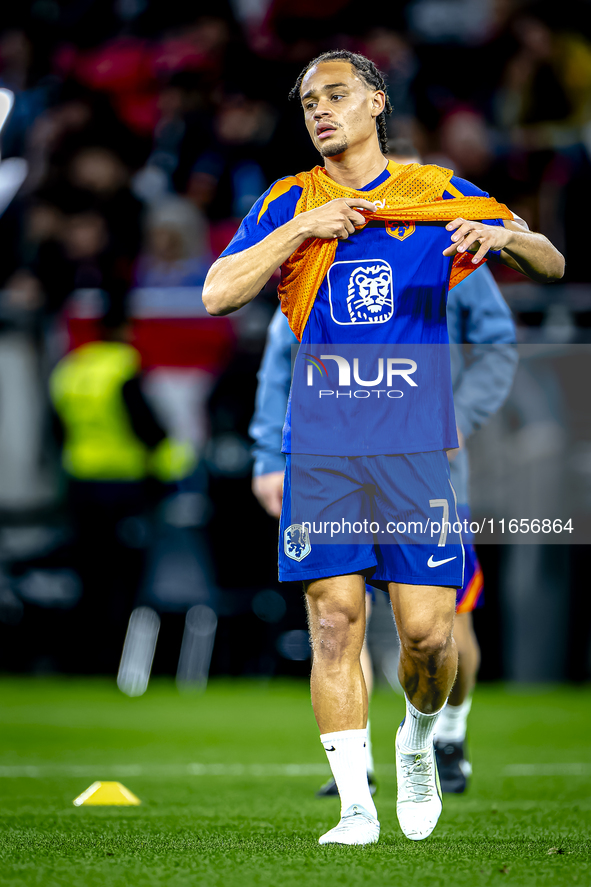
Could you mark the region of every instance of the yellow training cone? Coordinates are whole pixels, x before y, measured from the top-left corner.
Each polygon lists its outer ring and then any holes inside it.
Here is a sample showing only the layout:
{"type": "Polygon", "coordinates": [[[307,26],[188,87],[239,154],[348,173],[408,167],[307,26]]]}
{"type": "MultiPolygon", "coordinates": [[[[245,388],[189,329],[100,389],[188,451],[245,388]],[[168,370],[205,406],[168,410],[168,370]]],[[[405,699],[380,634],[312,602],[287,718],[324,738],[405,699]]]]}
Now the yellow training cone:
{"type": "Polygon", "coordinates": [[[142,802],[130,791],[125,786],[118,782],[106,782],[96,781],[73,801],[74,806],[89,805],[138,805],[142,802]]]}

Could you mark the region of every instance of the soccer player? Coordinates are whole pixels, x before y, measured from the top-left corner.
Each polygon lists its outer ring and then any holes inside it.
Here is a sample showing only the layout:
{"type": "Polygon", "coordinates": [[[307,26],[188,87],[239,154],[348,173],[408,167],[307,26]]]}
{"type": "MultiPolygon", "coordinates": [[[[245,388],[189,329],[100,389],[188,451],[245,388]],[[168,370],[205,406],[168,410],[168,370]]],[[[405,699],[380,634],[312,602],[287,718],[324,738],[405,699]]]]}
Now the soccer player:
{"type": "MultiPolygon", "coordinates": [[[[452,349],[452,377],[458,437],[463,441],[499,409],[509,393],[517,363],[517,354],[510,344],[515,341],[515,331],[510,312],[488,268],[484,266],[450,291],[447,304],[447,322],[450,344],[467,343],[475,347],[466,354],[459,348],[452,349]]],[[[442,792],[461,793],[465,791],[471,767],[466,755],[465,742],[467,721],[481,654],[473,628],[472,613],[481,603],[484,589],[482,571],[473,545],[463,533],[466,560],[463,585],[457,592],[454,637],[458,650],[458,671],[448,702],[438,720],[435,747],[442,792]]],[[[285,417],[291,381],[291,356],[297,341],[279,307],[269,327],[267,342],[260,369],[255,412],[250,428],[254,441],[253,493],[268,513],[278,518],[281,514],[285,457],[281,452],[281,432],[285,417]]],[[[470,522],[468,499],[468,457],[464,445],[449,452],[451,480],[458,500],[458,515],[465,528],[470,522]]],[[[365,642],[361,656],[361,664],[369,698],[373,679],[371,661],[365,642]]],[[[376,791],[368,718],[366,748],[369,788],[376,791]]],[[[317,792],[320,797],[338,793],[332,778],[317,792]]],[[[399,158],[390,151],[389,158],[402,162],[420,162],[415,152],[399,158]]]]}
{"type": "Polygon", "coordinates": [[[435,726],[455,680],[458,654],[452,633],[457,589],[463,585],[463,552],[446,451],[458,446],[453,406],[445,307],[447,290],[478,265],[490,250],[498,254],[501,261],[541,282],[561,278],[565,259],[544,236],[525,230],[507,208],[439,166],[395,165],[386,159],[386,114],[390,109],[381,75],[367,58],[345,51],[333,51],[316,58],[303,70],[293,90],[301,100],[307,131],[324,159],[324,166],[276,182],[256,203],[227,249],[210,269],[202,295],[209,314],[225,315],[249,303],[279,266],[282,273],[279,294],[284,312],[302,345],[296,361],[283,444],[287,457],[279,547],[280,579],[304,581],[313,653],[311,684],[313,709],[341,800],[341,820],[319,843],[366,844],[377,842],[380,827],[367,779],[365,751],[367,696],[359,661],[365,630],[365,579],[389,592],[401,642],[399,677],[406,696],[406,716],[397,734],[398,820],[405,836],[420,841],[432,832],[442,811],[433,746],[435,726]]]}
{"type": "MultiPolygon", "coordinates": [[[[483,266],[450,291],[447,303],[447,324],[450,343],[475,345],[466,356],[461,348],[452,349],[452,379],[458,435],[463,441],[499,409],[509,393],[517,363],[517,353],[510,346],[516,339],[510,312],[488,268],[483,266]]],[[[467,721],[480,660],[480,651],[473,628],[472,613],[482,602],[484,589],[482,571],[473,545],[463,533],[466,558],[463,587],[457,591],[454,637],[458,651],[458,672],[447,705],[438,721],[435,748],[442,792],[461,793],[465,791],[471,766],[466,756],[465,742],[467,721]]],[[[255,441],[252,491],[270,516],[279,518],[282,505],[285,457],[281,452],[281,439],[291,381],[292,350],[298,343],[279,307],[271,322],[260,370],[255,411],[249,432],[255,441]]],[[[469,467],[466,447],[449,452],[451,480],[458,500],[458,514],[464,526],[469,525],[468,484],[469,467]]],[[[421,158],[409,140],[397,139],[388,141],[388,158],[399,164],[420,163],[421,158]]],[[[373,683],[371,659],[365,642],[361,654],[361,665],[369,697],[373,683]]],[[[373,795],[376,787],[368,717],[366,747],[368,781],[373,795]]],[[[321,797],[339,793],[332,778],[316,792],[321,797]]],[[[366,616],[371,612],[371,598],[366,596],[366,616]]]]}

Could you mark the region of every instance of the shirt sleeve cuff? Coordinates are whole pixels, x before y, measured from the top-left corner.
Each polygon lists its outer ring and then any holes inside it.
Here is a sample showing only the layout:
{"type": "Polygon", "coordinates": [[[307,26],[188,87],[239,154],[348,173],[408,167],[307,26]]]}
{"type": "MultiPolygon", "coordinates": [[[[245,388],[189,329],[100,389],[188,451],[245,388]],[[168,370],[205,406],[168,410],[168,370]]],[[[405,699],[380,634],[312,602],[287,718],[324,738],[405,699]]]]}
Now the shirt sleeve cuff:
{"type": "Polygon", "coordinates": [[[474,429],[472,424],[467,416],[460,408],[456,407],[455,412],[456,424],[464,438],[465,439],[471,435],[474,429]]]}
{"type": "Polygon", "coordinates": [[[275,472],[283,472],[285,469],[285,457],[282,453],[255,451],[254,456],[253,476],[258,476],[275,472]]]}

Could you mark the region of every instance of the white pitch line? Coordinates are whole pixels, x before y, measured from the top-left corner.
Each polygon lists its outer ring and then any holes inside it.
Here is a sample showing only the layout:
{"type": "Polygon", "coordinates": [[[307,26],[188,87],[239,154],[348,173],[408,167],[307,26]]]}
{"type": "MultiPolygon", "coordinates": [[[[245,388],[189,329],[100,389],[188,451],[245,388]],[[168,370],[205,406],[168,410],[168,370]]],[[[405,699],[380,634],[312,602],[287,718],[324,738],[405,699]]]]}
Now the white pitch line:
{"type": "MultiPolygon", "coordinates": [[[[125,778],[141,776],[160,778],[186,776],[254,777],[260,778],[285,776],[292,777],[317,776],[322,777],[329,773],[328,764],[316,763],[301,764],[293,763],[244,764],[238,763],[208,763],[195,762],[183,764],[98,764],[78,765],[60,764],[16,765],[0,766],[0,778],[47,778],[64,776],[98,778],[125,778]]],[[[591,776],[591,763],[556,763],[552,764],[510,764],[503,768],[503,775],[517,777],[562,776],[591,776]]],[[[395,774],[395,764],[381,764],[378,771],[381,775],[390,776],[395,774]]]]}
{"type": "Polygon", "coordinates": [[[0,778],[45,778],[55,776],[96,776],[96,774],[121,777],[146,776],[170,777],[177,776],[247,776],[258,777],[281,776],[323,776],[329,773],[328,764],[268,764],[212,763],[165,764],[128,765],[97,764],[81,765],[53,764],[0,766],[0,778]]]}
{"type": "Polygon", "coordinates": [[[525,777],[548,776],[584,776],[591,775],[591,763],[563,763],[543,764],[517,764],[507,765],[504,769],[504,775],[509,776],[521,776],[525,777]]]}

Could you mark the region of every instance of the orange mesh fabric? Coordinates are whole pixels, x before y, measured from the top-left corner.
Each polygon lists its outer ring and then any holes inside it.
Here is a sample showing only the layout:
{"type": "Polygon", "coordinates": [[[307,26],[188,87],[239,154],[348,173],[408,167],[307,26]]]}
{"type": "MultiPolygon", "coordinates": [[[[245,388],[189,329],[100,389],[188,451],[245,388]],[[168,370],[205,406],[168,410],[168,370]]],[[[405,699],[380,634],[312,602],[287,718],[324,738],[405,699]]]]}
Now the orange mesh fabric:
{"type": "MultiPolygon", "coordinates": [[[[342,198],[361,198],[377,203],[376,213],[365,213],[367,220],[400,221],[450,221],[459,217],[475,220],[498,218],[512,220],[513,216],[507,207],[492,198],[478,197],[462,197],[444,201],[443,196],[453,174],[451,170],[430,165],[422,166],[418,164],[399,165],[389,162],[390,177],[371,192],[357,191],[334,182],[322,167],[315,167],[312,171],[298,174],[296,183],[304,188],[296,206],[295,215],[314,209],[333,199],[342,198]]],[[[334,259],[338,241],[311,238],[303,242],[282,266],[282,278],[278,291],[282,308],[296,337],[300,340],[318,291],[334,259]]],[[[478,267],[471,262],[471,255],[463,254],[454,257],[450,282],[450,288],[478,267]]]]}

